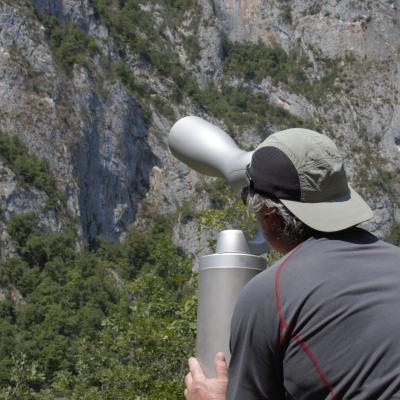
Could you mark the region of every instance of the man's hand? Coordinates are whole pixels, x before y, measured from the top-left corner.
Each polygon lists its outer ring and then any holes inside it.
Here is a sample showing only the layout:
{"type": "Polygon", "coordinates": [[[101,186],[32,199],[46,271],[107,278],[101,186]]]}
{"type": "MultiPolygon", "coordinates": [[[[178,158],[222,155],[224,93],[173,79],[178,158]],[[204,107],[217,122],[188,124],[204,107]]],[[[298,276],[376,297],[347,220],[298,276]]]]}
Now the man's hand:
{"type": "Polygon", "coordinates": [[[216,378],[211,379],[206,377],[197,359],[193,358],[189,358],[189,366],[190,372],[186,375],[185,380],[186,389],[184,390],[185,400],[226,400],[227,382],[228,382],[227,371],[227,365],[223,353],[217,353],[214,362],[216,373],[216,378]]]}

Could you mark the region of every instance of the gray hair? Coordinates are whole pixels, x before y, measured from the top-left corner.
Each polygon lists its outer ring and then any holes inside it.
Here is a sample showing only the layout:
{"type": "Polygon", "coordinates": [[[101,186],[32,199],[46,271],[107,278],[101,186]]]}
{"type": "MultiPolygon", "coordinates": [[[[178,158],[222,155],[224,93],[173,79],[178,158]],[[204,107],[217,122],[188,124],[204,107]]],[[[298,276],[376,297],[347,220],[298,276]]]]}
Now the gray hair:
{"type": "Polygon", "coordinates": [[[257,216],[262,217],[262,213],[265,208],[268,208],[267,214],[275,214],[279,216],[282,222],[281,231],[281,237],[290,243],[304,240],[311,236],[313,229],[310,228],[301,221],[294,215],[278,200],[274,200],[264,197],[257,193],[247,195],[247,207],[249,211],[257,214],[257,216]]]}

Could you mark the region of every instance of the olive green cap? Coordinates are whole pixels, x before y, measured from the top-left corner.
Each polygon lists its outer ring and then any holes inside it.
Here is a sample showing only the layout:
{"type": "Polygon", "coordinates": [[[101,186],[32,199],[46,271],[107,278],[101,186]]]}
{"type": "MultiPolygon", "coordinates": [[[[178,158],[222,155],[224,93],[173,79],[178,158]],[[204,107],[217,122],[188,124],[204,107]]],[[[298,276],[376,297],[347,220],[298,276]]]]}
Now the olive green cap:
{"type": "Polygon", "coordinates": [[[323,134],[307,129],[294,128],[278,132],[271,135],[259,145],[253,154],[251,163],[248,168],[249,176],[253,182],[255,192],[260,193],[267,197],[278,198],[293,214],[308,226],[319,231],[330,232],[342,230],[363,222],[373,217],[373,212],[367,204],[356,191],[349,186],[343,163],[343,158],[333,141],[323,134]]]}

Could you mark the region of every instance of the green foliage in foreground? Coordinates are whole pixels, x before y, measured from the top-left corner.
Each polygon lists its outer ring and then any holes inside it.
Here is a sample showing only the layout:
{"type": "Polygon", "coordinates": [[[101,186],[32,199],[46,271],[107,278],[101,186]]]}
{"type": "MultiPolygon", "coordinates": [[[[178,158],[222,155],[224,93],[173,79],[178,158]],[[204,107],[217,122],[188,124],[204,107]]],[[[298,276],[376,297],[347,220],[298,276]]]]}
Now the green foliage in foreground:
{"type": "MultiPolygon", "coordinates": [[[[208,183],[198,183],[196,186],[196,192],[200,194],[205,191],[210,199],[210,207],[205,209],[197,215],[200,225],[200,230],[204,229],[214,231],[220,231],[226,229],[241,229],[249,239],[254,238],[257,232],[257,223],[255,214],[248,211],[242,200],[237,198],[228,184],[222,178],[218,178],[208,183]]],[[[267,266],[271,266],[276,261],[283,255],[274,250],[270,250],[266,256],[267,266]]],[[[217,244],[212,242],[209,245],[217,244]]]]}
{"type": "Polygon", "coordinates": [[[12,217],[8,228],[20,257],[10,258],[0,266],[0,285],[4,297],[0,302],[0,399],[52,399],[57,398],[80,399],[178,399],[182,397],[187,358],[194,350],[195,293],[190,263],[171,242],[170,226],[165,218],[158,218],[153,227],[145,232],[132,232],[125,244],[109,246],[99,241],[96,251],[76,250],[77,242],[72,233],[43,233],[38,230],[35,217],[29,214],[12,217]]]}
{"type": "Polygon", "coordinates": [[[36,155],[30,153],[26,145],[14,136],[12,137],[0,132],[0,156],[6,164],[16,175],[20,183],[24,186],[33,186],[40,190],[43,190],[48,196],[47,207],[53,207],[58,203],[63,201],[62,197],[57,190],[56,186],[56,182],[47,163],[43,160],[39,159],[36,155]]]}
{"type": "Polygon", "coordinates": [[[206,193],[210,201],[210,207],[206,208],[199,213],[198,217],[201,229],[220,231],[226,229],[241,229],[250,237],[254,236],[256,232],[256,224],[255,215],[247,211],[246,207],[241,200],[233,192],[231,188],[224,179],[218,178],[208,183],[198,183],[196,186],[196,192],[199,194],[206,193]]]}

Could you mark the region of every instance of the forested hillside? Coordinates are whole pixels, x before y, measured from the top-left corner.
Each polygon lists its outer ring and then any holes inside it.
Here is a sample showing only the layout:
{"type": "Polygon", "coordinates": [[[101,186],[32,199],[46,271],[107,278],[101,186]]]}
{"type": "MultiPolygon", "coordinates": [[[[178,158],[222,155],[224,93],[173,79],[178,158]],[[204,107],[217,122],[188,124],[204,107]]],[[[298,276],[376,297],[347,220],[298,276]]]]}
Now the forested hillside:
{"type": "Polygon", "coordinates": [[[400,47],[400,14],[396,1],[323,0],[0,0],[0,399],[181,399],[187,358],[194,353],[197,265],[199,256],[212,250],[218,230],[230,227],[241,228],[254,235],[254,222],[223,181],[200,176],[172,157],[167,146],[167,134],[175,120],[186,115],[199,115],[230,133],[242,148],[251,150],[272,132],[291,127],[304,127],[321,131],[334,139],[345,156],[347,171],[353,186],[362,194],[376,213],[374,218],[366,227],[379,236],[400,244],[400,152],[399,61],[400,47]]]}
{"type": "Polygon", "coordinates": [[[53,399],[57,398],[80,399],[164,399],[180,398],[182,391],[182,376],[186,367],[186,360],[193,352],[195,328],[195,283],[188,258],[171,244],[171,217],[157,218],[152,228],[145,232],[133,232],[123,245],[109,245],[99,240],[96,251],[76,248],[76,236],[71,232],[42,234],[37,228],[37,220],[31,213],[12,217],[8,227],[18,253],[2,264],[0,270],[1,299],[0,306],[1,319],[0,326],[1,359],[0,364],[0,398],[5,399],[53,399]]]}

